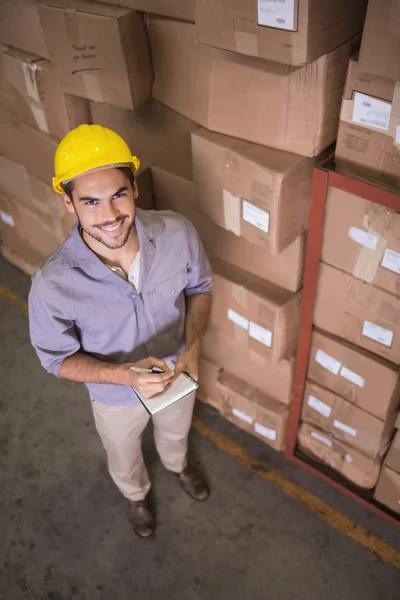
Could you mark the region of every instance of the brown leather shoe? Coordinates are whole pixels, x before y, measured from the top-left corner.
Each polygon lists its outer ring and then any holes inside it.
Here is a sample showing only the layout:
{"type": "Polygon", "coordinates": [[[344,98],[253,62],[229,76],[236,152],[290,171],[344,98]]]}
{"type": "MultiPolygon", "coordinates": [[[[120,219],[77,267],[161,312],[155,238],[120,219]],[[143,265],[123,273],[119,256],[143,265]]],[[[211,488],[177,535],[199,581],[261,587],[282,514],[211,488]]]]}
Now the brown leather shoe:
{"type": "Polygon", "coordinates": [[[128,516],[133,529],[136,534],[142,538],[147,538],[153,535],[155,528],[155,520],[150,510],[146,499],[139,501],[129,501],[128,516]]]}
{"type": "Polygon", "coordinates": [[[193,499],[199,501],[204,501],[208,498],[210,493],[207,485],[205,481],[201,475],[196,469],[189,465],[177,476],[184,491],[193,499]]]}

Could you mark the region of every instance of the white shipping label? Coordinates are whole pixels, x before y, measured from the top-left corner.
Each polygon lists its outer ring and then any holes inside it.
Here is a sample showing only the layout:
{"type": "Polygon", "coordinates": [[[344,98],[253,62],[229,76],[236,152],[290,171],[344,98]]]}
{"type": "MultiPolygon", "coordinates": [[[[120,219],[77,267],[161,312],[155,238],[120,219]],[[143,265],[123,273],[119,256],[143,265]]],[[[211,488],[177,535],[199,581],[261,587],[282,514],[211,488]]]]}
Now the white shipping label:
{"type": "Polygon", "coordinates": [[[337,420],[334,420],[333,424],[335,428],[336,428],[350,435],[355,436],[357,435],[357,431],[353,428],[352,428],[345,424],[337,420]]]}
{"type": "Polygon", "coordinates": [[[294,30],[295,12],[295,0],[258,0],[258,24],[271,27],[288,30],[294,30]]]}
{"type": "Polygon", "coordinates": [[[353,226],[349,228],[348,234],[349,238],[361,245],[372,250],[375,250],[377,245],[378,239],[377,237],[365,231],[353,226]]]}
{"type": "Polygon", "coordinates": [[[254,428],[256,432],[264,437],[269,440],[274,441],[277,439],[277,433],[274,429],[266,427],[262,425],[255,421],[254,428]]]}
{"type": "Polygon", "coordinates": [[[323,436],[318,433],[313,431],[312,433],[311,431],[311,437],[319,441],[327,446],[332,447],[332,441],[329,439],[323,436]]]}
{"type": "Polygon", "coordinates": [[[11,215],[1,210],[0,211],[0,216],[1,220],[11,227],[15,227],[15,223],[11,215]]]}
{"type": "Polygon", "coordinates": [[[252,417],[235,408],[232,409],[232,414],[238,418],[244,421],[249,424],[251,424],[254,422],[253,421],[252,417]]]}
{"type": "Polygon", "coordinates": [[[231,309],[228,309],[227,314],[229,320],[233,322],[237,325],[246,330],[248,330],[249,326],[249,323],[248,319],[247,319],[231,309]]]}
{"type": "Polygon", "coordinates": [[[393,332],[375,324],[369,321],[365,321],[363,327],[362,334],[366,337],[388,347],[391,347],[393,339],[393,332]]]}
{"type": "Polygon", "coordinates": [[[314,396],[313,395],[309,395],[308,397],[307,404],[316,411],[325,417],[329,417],[331,413],[331,407],[314,396]]]}
{"type": "Polygon", "coordinates": [[[255,323],[250,321],[249,326],[249,333],[250,337],[258,341],[264,345],[268,347],[272,347],[272,332],[260,326],[255,323]]]}
{"type": "Polygon", "coordinates": [[[242,214],[243,220],[263,231],[267,234],[269,231],[269,226],[270,216],[269,212],[263,210],[257,207],[246,200],[242,199],[242,214]]]}
{"type": "Polygon", "coordinates": [[[397,274],[400,274],[400,254],[390,249],[386,249],[383,258],[382,263],[382,267],[383,267],[397,274]]]}
{"type": "Polygon", "coordinates": [[[363,94],[359,92],[355,92],[354,101],[354,105],[352,121],[361,125],[373,127],[384,131],[388,130],[391,113],[391,103],[385,102],[376,98],[363,94]]]}
{"type": "Polygon", "coordinates": [[[341,367],[341,363],[323,351],[319,349],[316,354],[315,358],[316,362],[331,372],[335,375],[338,375],[341,367]]]}
{"type": "Polygon", "coordinates": [[[361,388],[363,388],[366,382],[365,378],[350,370],[343,366],[340,372],[340,376],[341,376],[347,380],[361,388]]]}

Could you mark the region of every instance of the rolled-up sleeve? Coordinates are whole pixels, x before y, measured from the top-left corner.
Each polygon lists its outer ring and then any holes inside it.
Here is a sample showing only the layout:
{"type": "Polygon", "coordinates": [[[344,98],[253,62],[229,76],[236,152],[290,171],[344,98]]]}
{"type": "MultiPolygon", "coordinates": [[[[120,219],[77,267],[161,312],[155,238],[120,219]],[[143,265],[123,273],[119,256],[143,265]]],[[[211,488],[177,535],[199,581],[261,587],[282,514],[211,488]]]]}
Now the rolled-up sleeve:
{"type": "Polygon", "coordinates": [[[73,321],[63,310],[62,304],[58,292],[47,287],[40,270],[33,279],[29,300],[29,322],[31,342],[44,369],[50,373],[59,376],[59,371],[65,359],[75,353],[81,348],[73,321]]]}
{"type": "Polygon", "coordinates": [[[185,291],[186,296],[190,296],[204,293],[211,294],[212,290],[212,270],[204,249],[203,245],[197,232],[191,222],[185,219],[189,252],[188,281],[185,291]]]}

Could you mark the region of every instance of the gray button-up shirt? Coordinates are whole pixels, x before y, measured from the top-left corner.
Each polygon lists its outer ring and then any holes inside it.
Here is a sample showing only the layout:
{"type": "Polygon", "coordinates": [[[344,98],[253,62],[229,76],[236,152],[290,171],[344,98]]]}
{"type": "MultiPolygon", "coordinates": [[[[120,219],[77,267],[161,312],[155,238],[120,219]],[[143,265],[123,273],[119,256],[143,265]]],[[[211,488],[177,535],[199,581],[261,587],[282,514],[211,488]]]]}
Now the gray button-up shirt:
{"type": "MultiPolygon", "coordinates": [[[[41,266],[34,277],[29,298],[30,330],[31,340],[43,367],[50,373],[58,376],[61,365],[66,358],[80,350],[101,360],[114,363],[135,362],[148,356],[174,360],[185,349],[185,296],[211,292],[212,282],[211,268],[198,235],[191,223],[183,217],[171,211],[145,211],[137,209],[135,220],[140,246],[140,276],[138,290],[108,267],[87,247],[76,224],[65,241],[41,266]]],[[[118,385],[86,383],[92,397],[105,405],[122,405],[135,404],[140,402],[132,388],[118,385]]]]}

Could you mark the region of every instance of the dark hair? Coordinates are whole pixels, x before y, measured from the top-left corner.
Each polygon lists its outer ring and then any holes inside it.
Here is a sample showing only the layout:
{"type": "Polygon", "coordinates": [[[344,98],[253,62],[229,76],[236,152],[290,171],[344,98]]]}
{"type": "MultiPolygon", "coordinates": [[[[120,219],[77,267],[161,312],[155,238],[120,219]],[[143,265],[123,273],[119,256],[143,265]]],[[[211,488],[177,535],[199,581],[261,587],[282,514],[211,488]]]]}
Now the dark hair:
{"type": "MultiPolygon", "coordinates": [[[[135,181],[135,176],[130,167],[117,167],[118,170],[122,172],[129,181],[131,183],[132,189],[135,181]]],[[[73,186],[74,180],[72,180],[63,186],[63,190],[72,202],[72,198],[73,186]]]]}

